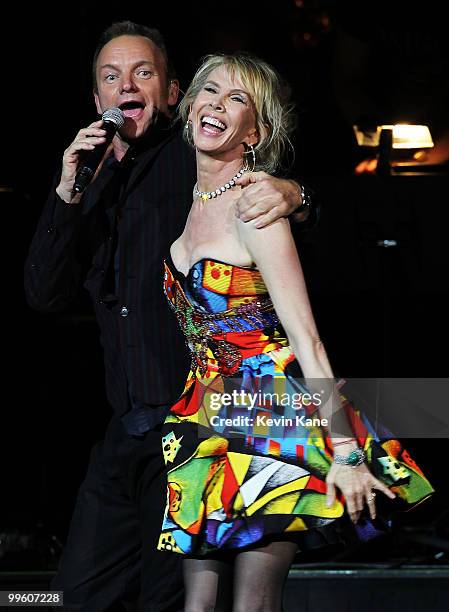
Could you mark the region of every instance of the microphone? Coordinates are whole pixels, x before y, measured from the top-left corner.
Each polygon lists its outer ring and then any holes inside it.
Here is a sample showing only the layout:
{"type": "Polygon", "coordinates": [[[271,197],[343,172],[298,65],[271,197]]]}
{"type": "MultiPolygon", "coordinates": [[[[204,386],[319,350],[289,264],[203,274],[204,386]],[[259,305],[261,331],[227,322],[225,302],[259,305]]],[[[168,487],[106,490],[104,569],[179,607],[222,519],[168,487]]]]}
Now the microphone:
{"type": "Polygon", "coordinates": [[[106,130],[105,142],[98,145],[89,153],[78,170],[76,175],[73,189],[75,193],[82,193],[91,181],[109,145],[118,129],[124,125],[125,117],[120,108],[115,107],[105,110],[102,115],[103,123],[102,129],[106,130]]]}

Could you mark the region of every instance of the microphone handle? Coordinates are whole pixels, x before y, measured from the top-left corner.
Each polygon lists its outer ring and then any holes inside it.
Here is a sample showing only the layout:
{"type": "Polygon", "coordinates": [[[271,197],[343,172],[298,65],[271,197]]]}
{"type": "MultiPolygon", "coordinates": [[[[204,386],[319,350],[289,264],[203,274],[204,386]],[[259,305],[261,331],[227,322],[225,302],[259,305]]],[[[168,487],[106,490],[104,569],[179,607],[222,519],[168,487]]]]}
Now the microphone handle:
{"type": "Polygon", "coordinates": [[[111,121],[104,121],[102,129],[106,130],[105,142],[98,145],[89,153],[76,174],[73,190],[76,193],[82,193],[90,183],[103,157],[117,130],[117,125],[111,121]]]}

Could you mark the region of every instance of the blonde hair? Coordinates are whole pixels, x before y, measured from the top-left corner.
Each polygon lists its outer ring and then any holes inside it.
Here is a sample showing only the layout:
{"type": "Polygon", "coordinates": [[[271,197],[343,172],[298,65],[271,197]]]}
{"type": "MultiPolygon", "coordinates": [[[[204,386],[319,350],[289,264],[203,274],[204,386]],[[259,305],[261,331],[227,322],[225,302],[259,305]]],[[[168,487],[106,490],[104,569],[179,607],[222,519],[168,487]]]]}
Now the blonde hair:
{"type": "MultiPolygon", "coordinates": [[[[256,118],[256,125],[259,135],[259,142],[253,147],[256,154],[256,163],[255,170],[262,170],[272,173],[281,168],[283,156],[289,150],[294,153],[292,144],[289,137],[294,128],[296,120],[290,100],[290,90],[275,69],[265,62],[253,56],[241,53],[229,55],[219,54],[207,55],[203,60],[184,96],[178,108],[178,116],[186,126],[191,106],[199,93],[206,83],[211,72],[217,68],[225,65],[232,79],[237,76],[247,90],[253,102],[256,118]]],[[[184,129],[184,136],[189,145],[194,145],[190,129],[184,129]]]]}

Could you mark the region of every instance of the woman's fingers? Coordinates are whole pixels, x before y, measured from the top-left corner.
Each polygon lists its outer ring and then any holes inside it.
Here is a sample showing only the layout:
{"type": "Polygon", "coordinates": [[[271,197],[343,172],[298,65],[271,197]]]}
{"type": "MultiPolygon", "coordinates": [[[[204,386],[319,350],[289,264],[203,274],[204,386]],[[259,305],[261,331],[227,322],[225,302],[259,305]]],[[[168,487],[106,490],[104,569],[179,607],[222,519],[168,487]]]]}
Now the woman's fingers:
{"type": "Polygon", "coordinates": [[[365,493],[365,497],[367,505],[369,510],[370,516],[374,520],[376,516],[375,501],[375,492],[370,489],[368,489],[365,493]]]}
{"type": "Polygon", "coordinates": [[[375,504],[376,494],[374,489],[381,491],[389,497],[389,498],[393,499],[397,496],[386,485],[379,480],[374,477],[370,485],[370,489],[366,491],[365,495],[371,518],[374,519],[376,516],[375,504]]]}
{"type": "Polygon", "coordinates": [[[356,522],[357,523],[360,517],[361,513],[362,512],[358,511],[353,513],[350,515],[351,519],[355,525],[356,522]]]}
{"type": "Polygon", "coordinates": [[[352,522],[356,523],[360,515],[360,511],[358,511],[354,502],[354,501],[351,496],[345,497],[346,501],[346,505],[347,511],[352,521],[352,522]]]}
{"type": "Polygon", "coordinates": [[[374,480],[371,484],[371,488],[376,489],[383,492],[387,496],[392,499],[396,498],[396,494],[391,491],[388,487],[379,480],[374,478],[374,480]]]}
{"type": "Polygon", "coordinates": [[[326,505],[325,506],[330,507],[334,504],[336,496],[335,486],[334,486],[333,482],[327,481],[326,505]]]}
{"type": "Polygon", "coordinates": [[[363,505],[364,503],[363,498],[363,494],[362,490],[349,491],[347,495],[343,492],[345,496],[348,513],[351,519],[354,523],[358,520],[363,509],[363,505]]]}
{"type": "Polygon", "coordinates": [[[374,489],[380,491],[393,500],[396,496],[386,485],[376,478],[366,469],[350,468],[350,467],[333,464],[326,479],[327,487],[326,505],[329,507],[336,501],[336,485],[344,496],[346,508],[351,520],[355,523],[357,522],[366,503],[372,520],[376,517],[376,496],[374,489]]]}

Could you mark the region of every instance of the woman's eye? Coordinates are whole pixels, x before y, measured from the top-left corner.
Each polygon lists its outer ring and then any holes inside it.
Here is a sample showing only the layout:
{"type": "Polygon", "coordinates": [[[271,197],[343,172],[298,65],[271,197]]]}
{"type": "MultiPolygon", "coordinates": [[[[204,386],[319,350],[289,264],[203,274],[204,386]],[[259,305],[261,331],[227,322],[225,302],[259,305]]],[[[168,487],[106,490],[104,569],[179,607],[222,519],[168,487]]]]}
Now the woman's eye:
{"type": "Polygon", "coordinates": [[[216,89],[210,86],[205,86],[204,89],[209,92],[216,93],[216,89]]]}
{"type": "Polygon", "coordinates": [[[241,103],[246,104],[246,101],[240,96],[234,96],[233,95],[232,100],[237,101],[241,103]]]}

